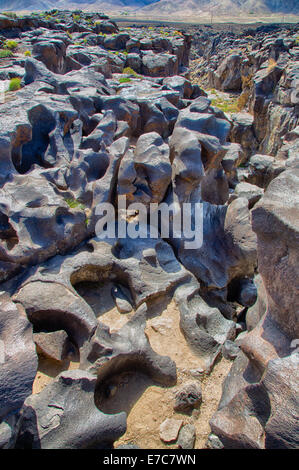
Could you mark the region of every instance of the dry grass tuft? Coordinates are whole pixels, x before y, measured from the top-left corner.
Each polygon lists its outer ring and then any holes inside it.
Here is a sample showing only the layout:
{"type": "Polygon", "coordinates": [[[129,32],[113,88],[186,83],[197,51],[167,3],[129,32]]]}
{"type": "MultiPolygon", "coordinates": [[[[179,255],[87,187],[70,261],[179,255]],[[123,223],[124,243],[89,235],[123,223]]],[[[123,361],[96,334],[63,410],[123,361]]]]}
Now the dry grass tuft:
{"type": "Polygon", "coordinates": [[[270,71],[274,69],[277,65],[277,62],[272,58],[270,58],[268,64],[267,70],[270,71]]]}

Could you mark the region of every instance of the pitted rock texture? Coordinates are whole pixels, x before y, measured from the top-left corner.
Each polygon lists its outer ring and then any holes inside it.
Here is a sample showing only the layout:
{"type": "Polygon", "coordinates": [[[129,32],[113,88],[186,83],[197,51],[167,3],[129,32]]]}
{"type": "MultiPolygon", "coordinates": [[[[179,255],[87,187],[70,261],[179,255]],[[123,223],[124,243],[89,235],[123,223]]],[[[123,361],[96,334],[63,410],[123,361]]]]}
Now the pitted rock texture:
{"type": "Polygon", "coordinates": [[[33,382],[37,371],[37,357],[33,340],[32,327],[26,316],[25,310],[20,305],[13,303],[9,297],[4,292],[0,292],[0,335],[1,359],[0,382],[0,418],[1,420],[11,413],[17,413],[22,406],[26,398],[31,394],[33,382]]]}
{"type": "Polygon", "coordinates": [[[298,216],[296,170],[284,172],[271,182],[264,196],[253,211],[253,227],[258,236],[258,253],[260,273],[263,280],[263,286],[259,290],[260,302],[256,318],[251,312],[251,322],[255,318],[250,331],[237,341],[242,351],[238,356],[226,381],[219,409],[211,422],[212,432],[218,436],[225,447],[234,448],[298,448],[298,410],[297,395],[298,355],[295,348],[298,334],[298,306],[296,293],[298,284],[298,233],[297,221],[298,216]],[[266,296],[266,312],[260,310],[266,296]],[[251,409],[255,410],[252,415],[247,412],[251,409]],[[285,287],[287,283],[288,288],[286,293],[285,287]]]}
{"type": "Polygon", "coordinates": [[[298,151],[299,147],[298,96],[298,26],[292,25],[255,27],[235,33],[204,26],[123,26],[98,13],[55,11],[18,17],[0,15],[0,50],[9,57],[0,60],[0,79],[5,91],[0,114],[0,448],[128,448],[162,446],[170,448],[298,448],[297,351],[298,327],[298,151]],[[177,215],[189,203],[190,227],[177,237],[177,215]],[[116,215],[105,238],[105,216],[108,206],[116,215]],[[220,403],[220,387],[225,375],[220,403]]]}
{"type": "Polygon", "coordinates": [[[87,371],[77,370],[62,373],[39,394],[29,397],[25,403],[21,413],[20,428],[16,448],[22,448],[45,449],[58,448],[99,448],[110,445],[126,431],[126,418],[124,413],[112,416],[108,416],[100,412],[94,404],[94,390],[97,379],[87,371]]]}

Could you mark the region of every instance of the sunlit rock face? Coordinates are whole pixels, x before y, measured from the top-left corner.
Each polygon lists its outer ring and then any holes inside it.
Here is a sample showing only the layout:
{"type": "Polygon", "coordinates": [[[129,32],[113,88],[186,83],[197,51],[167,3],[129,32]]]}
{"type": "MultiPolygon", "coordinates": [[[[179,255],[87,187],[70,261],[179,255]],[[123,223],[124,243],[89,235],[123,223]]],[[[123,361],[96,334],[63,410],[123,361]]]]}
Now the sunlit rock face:
{"type": "MultiPolygon", "coordinates": [[[[207,26],[146,24],[124,27],[100,13],[63,10],[22,16],[0,15],[0,86],[0,99],[0,448],[161,448],[207,448],[298,448],[298,239],[298,151],[299,145],[297,79],[298,46],[296,26],[267,25],[224,32],[207,26]]],[[[180,11],[181,2],[117,2],[117,8],[140,6],[142,10],[180,11]]]]}

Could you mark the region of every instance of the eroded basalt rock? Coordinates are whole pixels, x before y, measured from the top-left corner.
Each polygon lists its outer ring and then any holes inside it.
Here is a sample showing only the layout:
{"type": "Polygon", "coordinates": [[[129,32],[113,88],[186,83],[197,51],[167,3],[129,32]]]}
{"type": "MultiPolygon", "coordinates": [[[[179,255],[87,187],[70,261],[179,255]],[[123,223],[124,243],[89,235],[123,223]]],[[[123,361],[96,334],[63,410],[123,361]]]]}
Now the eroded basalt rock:
{"type": "Polygon", "coordinates": [[[193,449],[194,447],[195,442],[196,438],[196,430],[194,425],[192,424],[186,424],[186,425],[182,427],[179,433],[179,435],[177,443],[179,448],[184,449],[193,449]]]}
{"type": "Polygon", "coordinates": [[[181,388],[179,388],[174,395],[175,402],[174,403],[174,410],[178,412],[189,412],[200,407],[202,400],[202,393],[201,388],[199,383],[193,382],[184,384],[181,388]]]}
{"type": "MultiPolygon", "coordinates": [[[[228,206],[217,206],[206,203],[203,204],[203,213],[202,217],[203,231],[203,238],[202,245],[191,250],[185,248],[185,242],[188,240],[184,238],[178,239],[171,239],[171,242],[177,251],[178,257],[182,264],[209,288],[225,289],[232,279],[249,275],[253,275],[257,264],[256,237],[251,228],[250,217],[247,200],[243,198],[238,198],[228,206]]],[[[195,217],[194,213],[195,209],[193,208],[192,216],[195,217]]]]}
{"type": "Polygon", "coordinates": [[[28,397],[23,407],[21,414],[20,425],[16,446],[18,448],[49,449],[79,449],[90,449],[109,448],[126,430],[126,413],[121,413],[113,415],[106,415],[96,408],[94,401],[94,395],[96,383],[96,377],[87,371],[76,370],[63,372],[39,394],[28,397]]]}
{"type": "Polygon", "coordinates": [[[95,315],[92,309],[78,294],[75,289],[76,285],[80,282],[101,282],[109,280],[122,284],[128,288],[135,308],[139,306],[145,301],[157,295],[169,292],[181,283],[189,281],[193,276],[177,261],[171,247],[165,242],[159,239],[140,239],[132,240],[128,239],[112,239],[105,241],[93,240],[77,253],[63,257],[59,256],[53,258],[37,269],[33,268],[27,275],[25,281],[22,276],[8,283],[7,287],[14,295],[15,300],[23,305],[29,318],[36,327],[48,331],[63,329],[67,332],[72,340],[80,347],[89,339],[96,329],[97,324],[95,315]]]}
{"type": "MultiPolygon", "coordinates": [[[[82,350],[81,359],[81,367],[86,368],[96,374],[98,378],[98,394],[104,393],[105,382],[109,379],[125,371],[136,370],[146,374],[155,381],[163,385],[174,385],[176,382],[176,365],[169,357],[160,355],[154,352],[144,332],[146,324],[146,306],[142,304],[136,312],[133,318],[122,328],[117,332],[111,333],[108,327],[101,323],[98,327],[93,337],[82,350]]],[[[101,407],[101,395],[98,398],[99,407],[101,407]]]]}
{"type": "Polygon", "coordinates": [[[268,302],[268,311],[281,328],[291,337],[297,337],[299,333],[298,316],[298,299],[296,293],[296,287],[298,280],[298,216],[298,169],[293,169],[284,172],[274,180],[270,184],[264,196],[253,211],[253,228],[258,236],[258,246],[259,268],[267,292],[268,302]],[[283,287],[288,284],[287,293],[283,287]]]}
{"type": "Polygon", "coordinates": [[[28,320],[25,312],[21,305],[13,303],[9,296],[2,291],[0,295],[0,352],[1,364],[0,371],[0,420],[2,420],[8,415],[14,413],[18,413],[25,400],[32,392],[32,386],[37,370],[37,365],[38,361],[33,340],[32,326],[28,320]]]}
{"type": "MultiPolygon", "coordinates": [[[[258,249],[259,267],[267,298],[267,310],[255,327],[238,341],[241,350],[225,383],[219,409],[211,421],[212,432],[218,436],[225,447],[234,448],[297,448],[299,443],[298,424],[297,384],[298,380],[298,359],[296,351],[292,346],[298,335],[298,308],[296,292],[298,281],[298,216],[297,192],[298,178],[297,170],[287,170],[271,182],[264,196],[253,210],[253,227],[258,237],[258,249]]],[[[260,306],[253,320],[253,327],[262,313],[260,306]]]]}
{"type": "Polygon", "coordinates": [[[62,363],[67,360],[73,349],[70,341],[66,332],[62,330],[50,333],[42,333],[44,332],[34,334],[34,341],[36,345],[38,353],[45,357],[58,362],[62,363]]]}
{"type": "Polygon", "coordinates": [[[169,147],[156,132],[141,135],[136,144],[134,155],[128,153],[122,161],[118,177],[118,194],[127,197],[129,202],[142,203],[146,205],[150,203],[160,203],[163,199],[170,183],[171,179],[171,167],[169,159],[169,147]]]}
{"type": "Polygon", "coordinates": [[[220,89],[224,91],[240,91],[242,87],[241,72],[241,59],[240,55],[236,54],[231,54],[220,64],[214,75],[212,79],[214,83],[215,88],[220,89]]]}
{"type": "Polygon", "coordinates": [[[175,294],[180,312],[180,326],[188,344],[191,348],[200,358],[203,369],[208,372],[211,370],[216,360],[219,356],[221,352],[221,348],[225,341],[229,339],[234,339],[235,335],[235,322],[225,319],[218,309],[209,307],[198,294],[199,286],[196,288],[196,283],[192,289],[192,285],[179,287],[175,294]]]}
{"type": "Polygon", "coordinates": [[[175,419],[169,418],[168,417],[160,426],[160,439],[168,444],[177,440],[180,429],[182,426],[183,422],[184,421],[175,419]]]}

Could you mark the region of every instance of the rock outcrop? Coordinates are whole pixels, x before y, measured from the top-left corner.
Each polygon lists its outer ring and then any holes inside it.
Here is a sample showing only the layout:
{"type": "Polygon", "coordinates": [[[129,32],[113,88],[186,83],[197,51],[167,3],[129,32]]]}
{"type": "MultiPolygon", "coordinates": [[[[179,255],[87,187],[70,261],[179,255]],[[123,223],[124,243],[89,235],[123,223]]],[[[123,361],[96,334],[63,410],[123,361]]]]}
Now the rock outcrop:
{"type": "Polygon", "coordinates": [[[0,448],[41,449],[67,448],[102,449],[140,447],[140,440],[130,429],[138,398],[150,397],[149,413],[152,417],[163,393],[160,419],[153,416],[154,439],[185,450],[199,445],[216,448],[298,448],[298,287],[298,84],[296,27],[259,29],[239,35],[210,32],[194,33],[192,24],[179,31],[172,27],[120,26],[101,14],[51,11],[47,15],[31,14],[22,18],[0,15],[1,38],[0,79],[5,91],[0,114],[0,448]],[[218,392],[225,374],[222,397],[215,415],[217,399],[207,393],[217,367],[216,382],[218,392]],[[197,419],[209,420],[212,433],[204,445],[208,432],[198,439],[197,419]],[[200,66],[190,74],[188,62],[193,38],[192,54],[200,66]]]}
{"type": "Polygon", "coordinates": [[[296,350],[298,334],[298,300],[297,296],[298,282],[298,175],[296,170],[287,170],[271,182],[264,196],[253,210],[253,227],[258,237],[258,249],[259,269],[266,292],[267,302],[267,309],[254,328],[240,339],[239,344],[242,351],[235,362],[227,379],[219,409],[211,422],[212,432],[218,436],[225,447],[234,448],[298,448],[298,434],[298,354],[296,350]]]}

